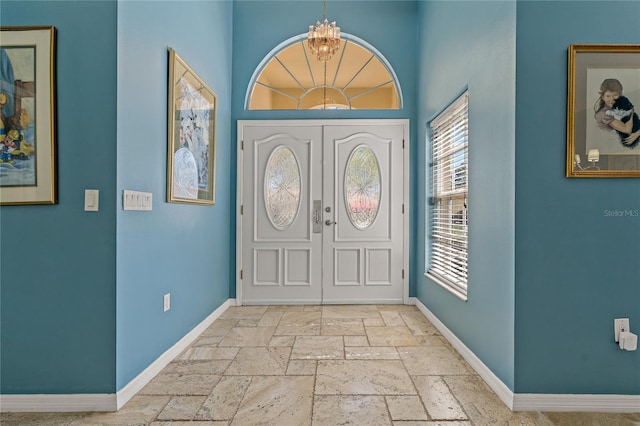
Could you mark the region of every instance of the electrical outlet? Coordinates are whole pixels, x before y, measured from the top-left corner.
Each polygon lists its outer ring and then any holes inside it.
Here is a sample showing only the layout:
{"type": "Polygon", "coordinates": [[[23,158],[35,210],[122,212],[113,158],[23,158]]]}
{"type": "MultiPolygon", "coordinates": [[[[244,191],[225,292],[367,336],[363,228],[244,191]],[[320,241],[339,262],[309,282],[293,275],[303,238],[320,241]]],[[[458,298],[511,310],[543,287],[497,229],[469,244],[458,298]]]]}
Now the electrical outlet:
{"type": "Polygon", "coordinates": [[[163,306],[164,312],[168,311],[170,308],[170,293],[168,293],[164,295],[163,302],[163,306]]]}
{"type": "Polygon", "coordinates": [[[617,318],[619,319],[614,319],[614,330],[615,342],[619,342],[619,336],[621,331],[630,331],[629,324],[629,318],[617,318]]]}

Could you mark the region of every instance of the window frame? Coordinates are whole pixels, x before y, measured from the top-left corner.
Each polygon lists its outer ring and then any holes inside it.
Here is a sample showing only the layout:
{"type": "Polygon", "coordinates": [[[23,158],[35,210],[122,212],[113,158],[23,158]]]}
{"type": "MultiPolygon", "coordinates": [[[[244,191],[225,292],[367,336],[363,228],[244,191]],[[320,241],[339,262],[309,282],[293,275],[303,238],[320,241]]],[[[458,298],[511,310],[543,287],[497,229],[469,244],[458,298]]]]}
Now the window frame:
{"type": "Polygon", "coordinates": [[[431,181],[427,188],[428,212],[425,229],[427,246],[425,252],[425,276],[466,302],[468,295],[469,179],[469,93],[466,89],[432,119],[428,122],[427,153],[431,158],[426,169],[426,177],[431,181]]]}
{"type": "MultiPolygon", "coordinates": [[[[304,48],[306,51],[306,40],[309,34],[305,32],[289,38],[283,41],[276,46],[263,58],[254,71],[249,82],[245,95],[244,106],[244,110],[249,111],[288,111],[305,110],[300,108],[292,109],[252,109],[251,104],[254,88],[259,85],[258,80],[262,72],[269,62],[275,59],[277,55],[291,46],[301,42],[305,44],[304,48]]],[[[368,51],[373,57],[377,59],[390,75],[392,79],[386,84],[393,84],[397,96],[398,108],[373,108],[376,110],[400,110],[404,109],[403,91],[398,78],[391,64],[381,52],[368,42],[354,35],[345,32],[341,32],[341,38],[344,42],[348,42],[358,46],[368,51]]],[[[327,85],[327,89],[336,90],[347,98],[353,99],[368,94],[372,89],[367,90],[354,96],[347,97],[340,89],[332,85],[327,85]]],[[[316,85],[311,90],[317,90],[324,85],[316,85]]],[[[331,105],[327,104],[327,109],[338,109],[331,105]]],[[[357,108],[349,106],[349,110],[354,110],[357,108]]],[[[360,108],[363,109],[372,109],[370,108],[360,108]]]]}

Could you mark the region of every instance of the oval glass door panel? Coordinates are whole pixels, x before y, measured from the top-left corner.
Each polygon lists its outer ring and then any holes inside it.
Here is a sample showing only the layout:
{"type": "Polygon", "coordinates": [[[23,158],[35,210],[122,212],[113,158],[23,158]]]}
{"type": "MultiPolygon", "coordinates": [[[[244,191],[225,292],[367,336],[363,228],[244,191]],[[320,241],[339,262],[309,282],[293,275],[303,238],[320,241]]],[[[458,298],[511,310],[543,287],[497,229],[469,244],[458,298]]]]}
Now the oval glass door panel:
{"type": "Polygon", "coordinates": [[[265,203],[268,216],[274,227],[280,230],[285,230],[294,222],[299,210],[301,195],[301,178],[299,164],[294,154],[288,147],[282,146],[278,146],[272,152],[266,165],[264,184],[265,203]]]}
{"type": "Polygon", "coordinates": [[[353,225],[359,229],[365,229],[373,224],[378,214],[381,196],[381,182],[380,169],[377,158],[372,150],[368,146],[360,145],[352,151],[346,165],[344,183],[345,204],[349,218],[353,225]]]}

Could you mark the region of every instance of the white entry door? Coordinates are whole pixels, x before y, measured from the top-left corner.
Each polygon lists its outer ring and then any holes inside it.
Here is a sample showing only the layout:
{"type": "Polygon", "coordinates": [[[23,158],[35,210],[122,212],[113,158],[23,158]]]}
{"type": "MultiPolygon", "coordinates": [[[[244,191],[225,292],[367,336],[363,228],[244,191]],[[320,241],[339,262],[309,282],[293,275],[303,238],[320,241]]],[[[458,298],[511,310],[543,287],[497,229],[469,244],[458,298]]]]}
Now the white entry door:
{"type": "Polygon", "coordinates": [[[239,152],[238,195],[239,208],[238,231],[238,270],[237,301],[242,304],[307,303],[403,303],[407,295],[405,272],[407,261],[405,234],[407,220],[405,196],[406,190],[404,139],[408,139],[408,121],[335,120],[322,122],[266,122],[240,121],[238,125],[239,152]]]}

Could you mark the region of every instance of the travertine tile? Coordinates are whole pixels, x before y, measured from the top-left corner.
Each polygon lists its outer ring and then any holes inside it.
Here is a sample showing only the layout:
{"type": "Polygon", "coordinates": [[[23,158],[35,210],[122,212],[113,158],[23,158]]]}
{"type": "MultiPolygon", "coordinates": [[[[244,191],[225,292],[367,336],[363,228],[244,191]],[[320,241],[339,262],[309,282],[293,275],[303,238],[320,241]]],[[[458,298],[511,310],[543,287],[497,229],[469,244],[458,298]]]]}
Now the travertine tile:
{"type": "Polygon", "coordinates": [[[321,331],[320,335],[353,336],[365,336],[365,331],[362,319],[352,319],[330,318],[328,319],[322,319],[321,331]]]}
{"type": "Polygon", "coordinates": [[[363,324],[364,322],[365,327],[383,327],[386,325],[381,317],[377,318],[367,318],[363,319],[363,324]]]}
{"type": "Polygon", "coordinates": [[[344,336],[344,345],[347,346],[369,346],[369,344],[368,339],[366,335],[362,336],[344,336]]]}
{"type": "Polygon", "coordinates": [[[440,420],[467,420],[467,416],[441,377],[437,376],[413,376],[413,381],[423,403],[431,419],[440,420]]]}
{"type": "Polygon", "coordinates": [[[316,374],[316,370],[317,362],[312,360],[290,360],[287,367],[286,375],[310,375],[314,376],[316,374]]]}
{"type": "Polygon", "coordinates": [[[205,361],[199,360],[178,360],[168,364],[162,372],[164,374],[222,374],[231,362],[231,360],[209,360],[205,361]]]}
{"type": "Polygon", "coordinates": [[[159,420],[192,420],[207,397],[201,396],[173,396],[166,406],[159,414],[157,418],[159,420]]]}
{"type": "Polygon", "coordinates": [[[254,377],[231,424],[239,426],[254,425],[310,425],[313,388],[313,377],[305,376],[275,376],[265,377],[254,377]]]}
{"type": "Polygon", "coordinates": [[[322,310],[322,319],[335,318],[349,318],[353,319],[358,318],[362,319],[367,318],[373,318],[377,319],[380,318],[380,314],[376,307],[371,305],[325,305],[322,310]]]}
{"type": "Polygon", "coordinates": [[[421,312],[416,311],[414,312],[404,312],[400,313],[402,318],[413,334],[418,335],[438,335],[440,334],[436,328],[431,324],[421,312]]]}
{"type": "MultiPolygon", "coordinates": [[[[93,415],[100,415],[99,424],[108,424],[112,417],[114,421],[112,424],[135,423],[135,421],[149,421],[155,418],[162,410],[170,400],[170,396],[156,396],[136,395],[129,400],[118,412],[108,413],[96,413],[93,415]]],[[[89,425],[88,418],[84,418],[81,423],[85,425],[89,425]]]]}
{"type": "Polygon", "coordinates": [[[285,312],[282,316],[274,335],[292,335],[296,336],[309,335],[320,335],[321,316],[321,312],[314,312],[294,311],[292,312],[285,312]]]}
{"type": "Polygon", "coordinates": [[[417,340],[411,332],[405,325],[401,327],[366,327],[366,331],[369,342],[371,346],[417,346],[418,344],[417,340]]]}
{"type": "Polygon", "coordinates": [[[260,319],[257,325],[262,327],[265,326],[277,326],[283,314],[283,311],[273,311],[269,310],[263,314],[263,315],[260,319]]]}
{"type": "Polygon", "coordinates": [[[416,391],[404,367],[400,361],[388,360],[338,360],[334,361],[319,361],[317,366],[315,393],[320,395],[415,395],[416,391]]]}
{"type": "Polygon", "coordinates": [[[389,410],[392,420],[427,420],[428,418],[420,399],[418,396],[409,395],[407,396],[387,396],[386,399],[389,410]]]}
{"type": "Polygon", "coordinates": [[[192,345],[192,347],[203,346],[217,346],[224,336],[203,336],[196,340],[192,345]]]}
{"type": "Polygon", "coordinates": [[[392,426],[475,426],[471,422],[465,421],[456,421],[452,422],[446,421],[394,421],[392,426]]]}
{"type": "Polygon", "coordinates": [[[269,343],[269,346],[283,346],[292,347],[295,341],[295,336],[273,336],[269,343]]]}
{"type": "MultiPolygon", "coordinates": [[[[514,412],[509,419],[506,424],[506,426],[554,426],[554,424],[540,413],[518,412],[514,412]]],[[[610,425],[617,424],[615,423],[607,423],[610,425]]]]}
{"type": "Polygon", "coordinates": [[[422,347],[402,347],[397,349],[410,375],[414,376],[421,375],[468,375],[474,373],[469,366],[464,362],[459,360],[451,350],[444,346],[422,347]]]}
{"type": "Polygon", "coordinates": [[[284,375],[286,370],[288,360],[291,350],[289,347],[257,347],[251,348],[243,347],[229,366],[225,372],[225,375],[284,375]]]}
{"type": "Polygon", "coordinates": [[[385,406],[384,396],[358,396],[354,395],[336,396],[325,396],[319,395],[314,398],[313,421],[312,426],[319,426],[353,425],[368,426],[386,426],[391,425],[391,420],[385,406]]]}
{"type": "Polygon", "coordinates": [[[395,347],[370,347],[345,347],[345,359],[350,360],[360,359],[363,360],[370,359],[389,360],[400,359],[399,355],[395,347]]]}
{"type": "Polygon", "coordinates": [[[230,347],[223,348],[213,347],[207,347],[201,346],[199,347],[193,347],[186,350],[179,359],[184,360],[223,360],[234,359],[240,348],[230,347]]]}
{"type": "Polygon", "coordinates": [[[416,306],[412,305],[389,304],[381,304],[379,305],[375,305],[377,309],[381,312],[385,311],[406,312],[419,312],[419,311],[416,306]]]}
{"type": "Polygon", "coordinates": [[[157,422],[153,422],[148,425],[150,426],[228,426],[229,422],[227,421],[159,421],[157,422]]]}
{"type": "Polygon", "coordinates": [[[255,327],[259,324],[260,318],[251,318],[249,319],[243,319],[238,321],[236,325],[236,327],[255,327]]]}
{"type": "Polygon", "coordinates": [[[301,311],[306,310],[306,306],[304,305],[269,305],[267,308],[266,312],[274,312],[272,311],[280,312],[301,311]]]}
{"type": "Polygon", "coordinates": [[[233,319],[227,320],[219,318],[212,324],[202,333],[200,337],[223,336],[227,334],[236,324],[237,320],[233,319]]]}
{"type": "Polygon", "coordinates": [[[228,426],[230,422],[226,421],[159,421],[157,422],[153,422],[148,425],[150,426],[228,426]]]}
{"type": "Polygon", "coordinates": [[[507,407],[479,376],[475,375],[466,375],[462,376],[446,376],[442,378],[447,384],[465,411],[470,421],[476,424],[507,424],[513,414],[507,407]]]}
{"type": "Polygon", "coordinates": [[[414,306],[396,305],[365,306],[361,305],[307,306],[232,307],[203,332],[196,341],[117,412],[75,413],[0,413],[1,426],[192,426],[251,425],[302,426],[317,425],[472,426],[496,425],[509,426],[640,426],[640,414],[511,412],[438,331],[414,306]]]}
{"type": "Polygon", "coordinates": [[[0,424],[3,426],[37,426],[46,425],[67,426],[71,424],[74,420],[76,425],[81,425],[80,421],[87,416],[87,413],[24,413],[16,412],[18,413],[9,412],[11,413],[2,412],[0,415],[0,424]]]}
{"type": "Polygon", "coordinates": [[[219,382],[205,401],[195,417],[198,420],[231,420],[235,414],[248,387],[251,381],[251,377],[241,376],[234,377],[232,376],[225,376],[219,382]]]}
{"type": "Polygon", "coordinates": [[[220,375],[206,374],[169,374],[162,372],[151,381],[140,391],[140,395],[208,395],[220,379],[220,375]]]}
{"type": "Polygon", "coordinates": [[[419,346],[450,346],[444,337],[437,335],[414,335],[415,338],[419,346]]]}
{"type": "Polygon", "coordinates": [[[404,321],[398,312],[392,311],[381,311],[380,313],[384,322],[385,326],[406,326],[404,321]]]}
{"type": "Polygon", "coordinates": [[[234,307],[229,307],[219,318],[216,322],[219,320],[237,320],[256,319],[260,319],[266,311],[268,307],[266,306],[236,306],[234,307]]]}
{"type": "Polygon", "coordinates": [[[319,360],[324,359],[344,359],[344,351],[343,338],[340,336],[298,336],[295,341],[291,355],[291,359],[315,359],[319,360]]]}
{"type": "Polygon", "coordinates": [[[284,312],[282,316],[278,325],[280,326],[285,325],[297,326],[310,325],[319,325],[321,322],[321,311],[310,311],[312,312],[304,311],[287,311],[289,312],[284,312]]]}
{"type": "Polygon", "coordinates": [[[218,347],[249,347],[268,346],[268,344],[275,331],[275,327],[234,327],[224,338],[220,343],[218,347]]]}
{"type": "Polygon", "coordinates": [[[315,312],[322,311],[322,305],[305,305],[303,309],[304,311],[311,312],[311,311],[315,312]]]}

